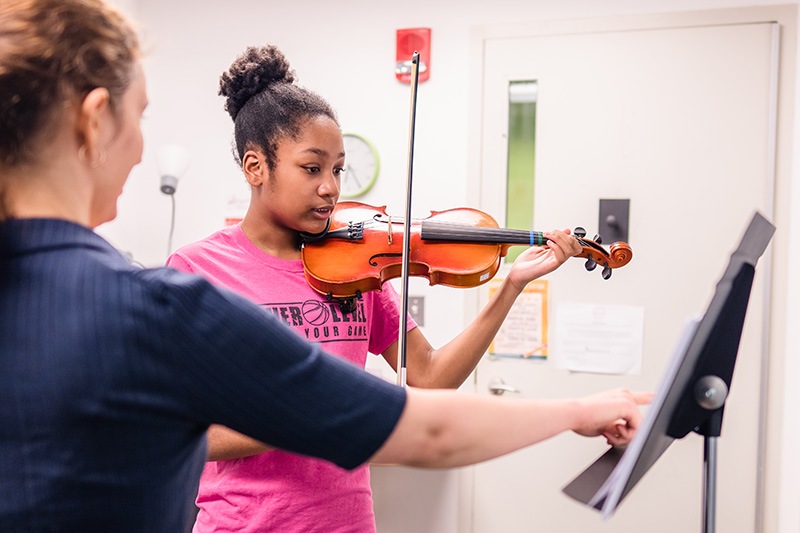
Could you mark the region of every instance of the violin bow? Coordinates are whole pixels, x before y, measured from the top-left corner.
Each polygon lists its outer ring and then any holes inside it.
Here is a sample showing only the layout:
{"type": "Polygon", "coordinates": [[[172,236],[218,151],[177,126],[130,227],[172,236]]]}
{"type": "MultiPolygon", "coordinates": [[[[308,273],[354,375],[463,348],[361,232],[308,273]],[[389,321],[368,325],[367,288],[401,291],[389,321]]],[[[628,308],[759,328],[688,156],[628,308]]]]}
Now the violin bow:
{"type": "Polygon", "coordinates": [[[404,232],[401,273],[401,289],[400,294],[402,305],[399,321],[399,332],[397,370],[397,384],[402,387],[406,387],[407,382],[406,353],[408,302],[410,243],[412,182],[417,91],[418,87],[419,53],[415,51],[412,57],[411,94],[409,136],[407,171],[406,196],[404,232]]]}

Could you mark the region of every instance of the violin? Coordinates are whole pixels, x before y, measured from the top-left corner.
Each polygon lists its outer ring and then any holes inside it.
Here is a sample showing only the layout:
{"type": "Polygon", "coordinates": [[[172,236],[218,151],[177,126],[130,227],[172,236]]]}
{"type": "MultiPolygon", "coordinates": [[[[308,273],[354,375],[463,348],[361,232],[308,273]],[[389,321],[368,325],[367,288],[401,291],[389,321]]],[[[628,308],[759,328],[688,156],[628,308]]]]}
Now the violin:
{"type": "MultiPolygon", "coordinates": [[[[318,234],[302,234],[301,254],[306,278],[310,286],[330,299],[358,297],[362,293],[380,289],[387,280],[401,276],[401,264],[405,226],[403,220],[388,215],[384,206],[376,207],[356,202],[341,202],[335,207],[326,230],[318,234]]],[[[455,287],[474,287],[489,281],[497,272],[511,245],[546,246],[547,240],[541,232],[500,228],[495,219],[488,214],[473,208],[456,208],[443,211],[432,211],[428,218],[411,221],[408,275],[426,277],[432,285],[440,284],[455,287]]],[[[585,230],[577,227],[574,234],[583,249],[579,256],[586,259],[585,268],[590,271],[601,265],[603,279],[609,279],[613,269],[626,265],[632,259],[632,248],[625,242],[615,242],[606,252],[597,236],[594,241],[585,239],[585,230]]]]}

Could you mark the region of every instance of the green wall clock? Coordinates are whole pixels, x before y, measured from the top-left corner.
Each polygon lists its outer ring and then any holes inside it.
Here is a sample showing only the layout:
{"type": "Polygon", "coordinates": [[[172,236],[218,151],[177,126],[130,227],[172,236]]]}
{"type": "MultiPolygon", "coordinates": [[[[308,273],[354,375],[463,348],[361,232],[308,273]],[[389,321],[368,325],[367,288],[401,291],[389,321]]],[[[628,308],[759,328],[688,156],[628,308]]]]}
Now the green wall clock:
{"type": "Polygon", "coordinates": [[[378,178],[380,166],[377,149],[371,142],[361,135],[350,133],[344,133],[343,138],[345,153],[345,170],[342,175],[340,196],[344,198],[351,198],[363,195],[372,188],[378,178]]]}

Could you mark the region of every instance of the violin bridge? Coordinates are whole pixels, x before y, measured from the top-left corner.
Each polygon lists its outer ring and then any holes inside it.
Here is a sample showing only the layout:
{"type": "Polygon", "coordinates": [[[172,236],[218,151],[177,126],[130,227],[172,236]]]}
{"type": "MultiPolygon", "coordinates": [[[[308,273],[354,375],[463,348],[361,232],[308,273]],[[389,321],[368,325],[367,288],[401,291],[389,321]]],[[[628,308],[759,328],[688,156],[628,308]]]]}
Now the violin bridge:
{"type": "Polygon", "coordinates": [[[392,245],[393,241],[392,236],[392,221],[391,216],[388,216],[388,222],[387,226],[388,236],[388,245],[392,245]]]}

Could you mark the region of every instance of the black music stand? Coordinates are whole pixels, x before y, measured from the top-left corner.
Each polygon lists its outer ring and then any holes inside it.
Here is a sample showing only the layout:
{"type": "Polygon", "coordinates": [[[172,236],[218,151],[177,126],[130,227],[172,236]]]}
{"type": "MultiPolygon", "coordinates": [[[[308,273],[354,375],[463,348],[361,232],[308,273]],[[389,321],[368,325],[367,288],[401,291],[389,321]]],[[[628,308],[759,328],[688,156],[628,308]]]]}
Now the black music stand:
{"type": "Polygon", "coordinates": [[[625,449],[613,448],[597,460],[563,489],[567,495],[602,512],[603,519],[610,517],[624,498],[674,440],[682,438],[692,431],[704,436],[703,532],[713,533],[715,525],[716,483],[716,444],[721,432],[724,405],[730,388],[757,261],[769,243],[776,228],[766,219],[756,212],[716,287],[715,293],[704,315],[687,323],[652,401],[651,406],[635,436],[625,449]]]}

